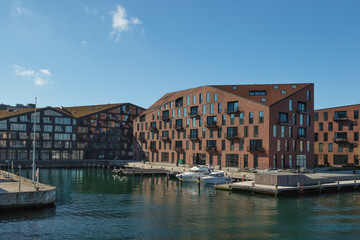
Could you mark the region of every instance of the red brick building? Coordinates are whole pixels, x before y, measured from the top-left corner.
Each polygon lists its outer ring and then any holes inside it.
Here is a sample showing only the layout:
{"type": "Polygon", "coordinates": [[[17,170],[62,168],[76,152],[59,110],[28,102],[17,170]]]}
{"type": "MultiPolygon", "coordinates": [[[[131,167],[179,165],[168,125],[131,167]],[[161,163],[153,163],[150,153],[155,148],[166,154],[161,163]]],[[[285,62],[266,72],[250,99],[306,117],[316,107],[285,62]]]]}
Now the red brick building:
{"type": "Polygon", "coordinates": [[[360,127],[358,123],[359,121],[359,115],[360,105],[353,105],[349,106],[345,106],[325,109],[316,110],[314,117],[315,124],[314,133],[315,131],[314,140],[315,165],[336,165],[340,166],[345,165],[359,165],[360,148],[359,145],[359,137],[360,127]]]}
{"type": "Polygon", "coordinates": [[[204,86],[166,94],[134,120],[134,134],[138,143],[134,145],[134,159],[158,162],[192,164],[209,164],[240,168],[280,168],[313,167],[313,94],[314,84],[306,84],[237,85],[224,85],[204,86]]]}

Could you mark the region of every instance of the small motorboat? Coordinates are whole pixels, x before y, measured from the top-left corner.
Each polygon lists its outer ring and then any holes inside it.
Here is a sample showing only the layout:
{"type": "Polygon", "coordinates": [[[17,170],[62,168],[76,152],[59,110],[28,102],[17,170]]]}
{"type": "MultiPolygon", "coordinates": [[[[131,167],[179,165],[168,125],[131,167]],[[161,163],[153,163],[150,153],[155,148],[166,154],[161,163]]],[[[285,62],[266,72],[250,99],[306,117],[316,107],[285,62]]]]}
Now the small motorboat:
{"type": "Polygon", "coordinates": [[[220,171],[216,172],[213,172],[208,176],[203,177],[202,180],[204,183],[209,184],[221,184],[232,183],[233,179],[231,177],[227,177],[224,175],[224,171],[220,171]]]}
{"type": "Polygon", "coordinates": [[[180,180],[184,182],[196,182],[199,178],[200,180],[200,181],[205,177],[210,175],[211,172],[213,172],[213,168],[204,166],[195,166],[188,170],[190,171],[177,174],[176,177],[180,180]]]}

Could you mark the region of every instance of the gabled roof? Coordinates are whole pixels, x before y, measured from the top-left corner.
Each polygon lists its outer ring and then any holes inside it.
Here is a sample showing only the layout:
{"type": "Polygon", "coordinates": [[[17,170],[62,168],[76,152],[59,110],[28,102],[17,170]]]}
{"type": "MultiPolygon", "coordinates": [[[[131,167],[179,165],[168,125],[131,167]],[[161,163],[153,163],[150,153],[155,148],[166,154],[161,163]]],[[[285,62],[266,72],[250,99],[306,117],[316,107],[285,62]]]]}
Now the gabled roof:
{"type": "MultiPolygon", "coordinates": [[[[53,107],[38,108],[37,110],[50,109],[55,110],[69,116],[76,118],[78,118],[92,114],[100,112],[126,104],[127,103],[118,103],[116,104],[111,104],[95,105],[85,106],[63,107],[57,107],[53,108],[53,107]]],[[[25,109],[4,110],[0,110],[0,119],[3,118],[11,117],[24,114],[26,113],[30,113],[34,112],[34,108],[23,108],[25,109]]]]}
{"type": "Polygon", "coordinates": [[[167,93],[147,109],[143,114],[147,114],[157,110],[163,106],[167,103],[175,100],[180,97],[188,96],[194,92],[202,88],[206,87],[210,87],[226,92],[224,93],[232,94],[236,96],[256,102],[266,106],[270,106],[278,102],[299,91],[308,86],[312,85],[312,83],[305,83],[301,84],[295,83],[293,84],[272,84],[250,85],[214,85],[204,86],[183,90],[175,92],[167,93]],[[266,96],[250,96],[250,91],[266,91],[266,96]],[[266,102],[261,102],[261,98],[266,97],[266,102]],[[286,91],[286,94],[281,94],[282,89],[286,91]],[[278,86],[278,89],[275,89],[274,86],[278,86]],[[296,89],[291,86],[296,86],[296,89]]]}
{"type": "Polygon", "coordinates": [[[312,84],[312,83],[301,84],[295,83],[297,84],[272,84],[250,85],[210,85],[213,87],[249,100],[260,103],[264,105],[270,106],[278,102],[300,90],[312,84]],[[259,96],[254,95],[250,97],[250,91],[266,91],[266,95],[264,96],[259,95],[259,96]],[[266,102],[261,102],[261,98],[266,97],[266,102]],[[286,94],[281,94],[282,90],[286,91],[286,94]],[[278,89],[275,89],[274,86],[278,86],[278,89]],[[296,86],[296,89],[291,86],[296,86]]]}

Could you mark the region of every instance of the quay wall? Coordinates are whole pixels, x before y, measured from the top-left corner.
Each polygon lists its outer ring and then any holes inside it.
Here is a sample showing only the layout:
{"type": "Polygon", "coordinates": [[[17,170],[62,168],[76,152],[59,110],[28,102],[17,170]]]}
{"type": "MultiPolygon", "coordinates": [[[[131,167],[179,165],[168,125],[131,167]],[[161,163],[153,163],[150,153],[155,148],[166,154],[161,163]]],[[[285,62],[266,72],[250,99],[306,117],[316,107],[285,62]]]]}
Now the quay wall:
{"type": "Polygon", "coordinates": [[[56,199],[56,189],[52,189],[54,190],[37,191],[35,190],[31,192],[24,192],[4,193],[0,193],[0,209],[16,208],[27,207],[39,207],[48,205],[54,203],[56,199]]]}

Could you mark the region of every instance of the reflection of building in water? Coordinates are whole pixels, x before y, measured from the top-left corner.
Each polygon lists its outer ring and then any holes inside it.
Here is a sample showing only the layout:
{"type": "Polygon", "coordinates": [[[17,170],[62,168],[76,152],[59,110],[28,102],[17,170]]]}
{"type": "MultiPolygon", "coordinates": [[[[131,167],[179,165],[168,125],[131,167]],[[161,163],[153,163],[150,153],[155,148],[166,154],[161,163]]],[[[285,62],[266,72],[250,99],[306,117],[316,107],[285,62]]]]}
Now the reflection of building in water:
{"type": "Polygon", "coordinates": [[[229,193],[224,191],[215,191],[213,187],[201,184],[198,192],[198,183],[184,183],[181,185],[179,181],[169,179],[168,183],[165,177],[156,177],[153,179],[149,177],[144,177],[141,183],[134,192],[142,195],[146,206],[143,210],[145,219],[151,213],[151,219],[156,219],[152,227],[161,231],[162,225],[175,231],[184,231],[185,236],[187,231],[191,231],[196,228],[199,235],[192,235],[188,237],[213,238],[220,235],[223,238],[229,238],[244,237],[248,238],[261,237],[273,237],[277,235],[265,230],[277,224],[275,218],[278,213],[278,199],[274,198],[229,193]],[[239,235],[239,229],[254,229],[254,226],[259,226],[259,231],[245,231],[239,235]],[[208,230],[208,229],[217,229],[216,233],[208,230]]]}

